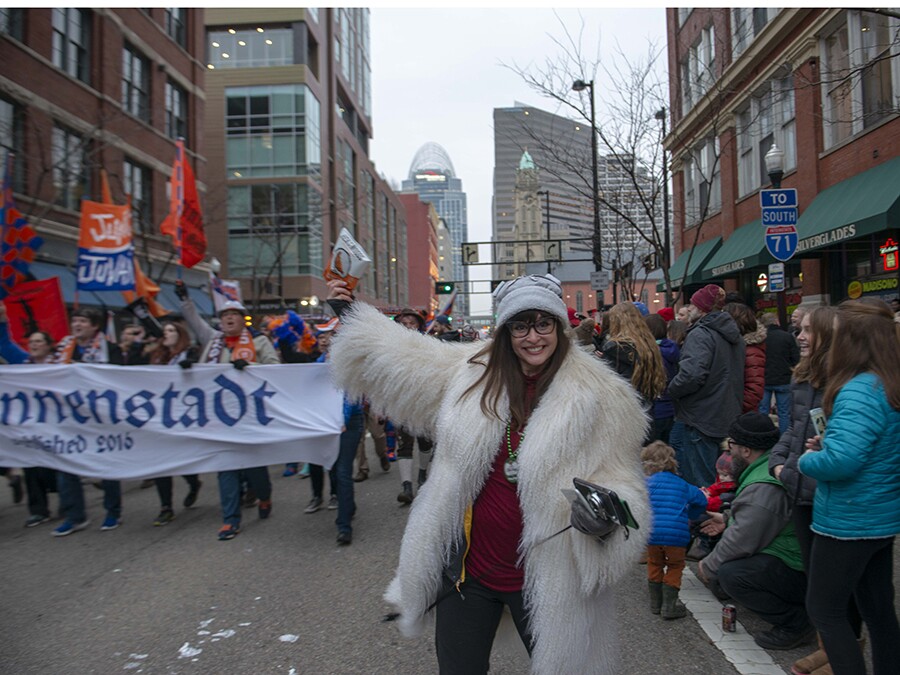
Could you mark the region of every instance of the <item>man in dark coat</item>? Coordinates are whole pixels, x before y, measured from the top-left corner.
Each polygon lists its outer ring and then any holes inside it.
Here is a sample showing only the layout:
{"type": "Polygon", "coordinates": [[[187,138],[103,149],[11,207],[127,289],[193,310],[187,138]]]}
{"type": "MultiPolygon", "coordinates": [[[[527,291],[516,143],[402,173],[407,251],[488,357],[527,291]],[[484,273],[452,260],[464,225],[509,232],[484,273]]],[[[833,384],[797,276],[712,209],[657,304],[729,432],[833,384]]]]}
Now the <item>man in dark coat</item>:
{"type": "Polygon", "coordinates": [[[768,414],[771,407],[771,398],[774,394],[778,416],[779,432],[783,434],[789,427],[791,418],[791,395],[790,386],[792,369],[800,361],[799,347],[794,337],[780,327],[776,313],[764,313],[759,321],[766,326],[767,336],[765,341],[766,349],[765,380],[764,393],[758,407],[758,412],[768,414]]]}
{"type": "Polygon", "coordinates": [[[724,305],[725,291],[721,287],[711,284],[692,294],[691,303],[701,315],[688,330],[682,350],[677,373],[669,384],[668,391],[675,406],[675,423],[670,434],[670,442],[675,449],[682,478],[698,487],[712,484],[716,479],[715,463],[721,451],[720,447],[728,432],[729,425],[741,412],[744,383],[745,344],[737,325],[729,314],[721,311],[724,305]]]}

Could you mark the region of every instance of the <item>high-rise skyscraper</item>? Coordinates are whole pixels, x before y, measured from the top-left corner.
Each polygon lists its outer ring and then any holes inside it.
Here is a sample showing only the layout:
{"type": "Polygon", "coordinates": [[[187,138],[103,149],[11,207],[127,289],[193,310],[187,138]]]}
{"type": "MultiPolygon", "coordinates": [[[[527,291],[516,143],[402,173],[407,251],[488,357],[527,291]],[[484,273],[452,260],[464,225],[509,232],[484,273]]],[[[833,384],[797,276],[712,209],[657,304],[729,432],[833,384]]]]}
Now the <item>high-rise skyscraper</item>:
{"type": "MultiPolygon", "coordinates": [[[[592,254],[593,216],[590,125],[517,103],[513,108],[494,109],[494,144],[495,150],[493,220],[494,241],[547,239],[547,198],[549,202],[550,239],[575,239],[562,247],[563,264],[552,263],[552,273],[564,281],[587,281],[593,269],[592,254]],[[537,197],[540,201],[542,228],[523,227],[524,207],[535,208],[537,197]]],[[[645,219],[643,197],[652,194],[651,178],[639,163],[632,169],[633,158],[613,155],[598,156],[598,184],[601,197],[609,205],[600,207],[600,238],[604,268],[608,270],[633,262],[633,267],[650,248],[637,229],[645,219]]],[[[495,266],[494,279],[510,278],[524,269],[529,273],[546,271],[546,262],[523,265],[525,246],[500,245],[495,248],[499,261],[508,261],[495,266]]],[[[541,253],[531,246],[534,258],[541,253]]]]}
{"type": "Polygon", "coordinates": [[[444,148],[437,143],[428,142],[417,151],[411,163],[408,178],[402,182],[402,192],[416,192],[421,200],[431,202],[446,225],[451,237],[452,279],[447,280],[456,282],[459,293],[454,308],[454,313],[461,317],[468,316],[469,300],[464,291],[467,290],[468,270],[462,263],[462,243],[467,241],[467,202],[461,179],[456,177],[452,162],[444,148]]]}
{"type": "MultiPolygon", "coordinates": [[[[590,158],[591,147],[590,126],[517,102],[513,107],[494,109],[493,239],[498,242],[515,240],[517,179],[523,153],[527,152],[538,174],[540,192],[549,191],[551,235],[554,239],[584,239],[563,246],[563,259],[580,260],[591,258],[591,238],[593,231],[593,209],[591,197],[590,158]]],[[[554,267],[553,273],[563,279],[587,279],[594,266],[589,262],[570,262],[554,267]]],[[[493,278],[502,279],[514,275],[518,265],[498,265],[494,269],[493,278]]],[[[496,247],[497,255],[502,258],[505,252],[511,252],[514,247],[496,247]]],[[[545,214],[544,201],[547,197],[541,196],[541,213],[545,214]]]]}

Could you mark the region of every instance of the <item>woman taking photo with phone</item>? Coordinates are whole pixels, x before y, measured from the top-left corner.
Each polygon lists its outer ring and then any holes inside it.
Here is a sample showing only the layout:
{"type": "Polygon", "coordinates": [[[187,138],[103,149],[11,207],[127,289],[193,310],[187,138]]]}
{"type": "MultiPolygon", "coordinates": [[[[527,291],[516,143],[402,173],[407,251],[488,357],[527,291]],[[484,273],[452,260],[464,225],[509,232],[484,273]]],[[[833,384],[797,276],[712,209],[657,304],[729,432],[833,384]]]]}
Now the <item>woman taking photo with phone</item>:
{"type": "Polygon", "coordinates": [[[838,323],[830,352],[822,407],[828,418],[825,437],[811,439],[799,461],[799,471],[817,481],[812,516],[813,539],[808,574],[807,610],[822,639],[834,675],[859,675],[867,671],[848,613],[849,600],[854,598],[870,635],[874,675],[894,674],[900,661],[900,628],[895,610],[892,571],[894,537],[900,530],[900,454],[897,440],[900,436],[900,338],[888,306],[848,300],[839,306],[838,323]]]}
{"type": "MultiPolygon", "coordinates": [[[[769,457],[769,473],[782,483],[792,500],[791,516],[800,549],[805,571],[809,571],[813,533],[811,528],[816,480],[799,472],[798,462],[805,449],[806,441],[816,435],[817,431],[810,412],[821,409],[827,375],[828,357],[834,336],[838,308],[823,306],[804,314],[801,323],[801,330],[797,337],[801,360],[793,371],[791,386],[791,417],[789,427],[772,450],[769,457]]],[[[793,663],[792,672],[798,675],[812,672],[826,665],[829,660],[819,639],[819,649],[793,663]]],[[[849,615],[855,635],[860,636],[861,620],[853,604],[849,615]]]]}
{"type": "Polygon", "coordinates": [[[612,587],[642,553],[650,512],[638,453],[647,425],[636,395],[624,380],[591,355],[572,346],[566,330],[567,312],[556,277],[531,275],[503,283],[494,292],[496,319],[493,339],[484,343],[450,343],[433,340],[397,325],[370,306],[352,302],[344,281],[329,281],[334,308],[340,312],[343,328],[333,345],[331,359],[338,385],[353,396],[366,395],[374,411],[436,441],[429,477],[412,507],[401,547],[399,566],[384,598],[398,609],[400,630],[407,636],[419,635],[434,619],[438,662],[442,675],[470,675],[488,672],[492,644],[506,606],[532,661],[532,672],[547,675],[563,672],[622,673],[617,660],[612,587]],[[571,506],[560,490],[572,487],[576,477],[615,491],[630,507],[641,530],[628,530],[590,516],[578,500],[571,506]]]}

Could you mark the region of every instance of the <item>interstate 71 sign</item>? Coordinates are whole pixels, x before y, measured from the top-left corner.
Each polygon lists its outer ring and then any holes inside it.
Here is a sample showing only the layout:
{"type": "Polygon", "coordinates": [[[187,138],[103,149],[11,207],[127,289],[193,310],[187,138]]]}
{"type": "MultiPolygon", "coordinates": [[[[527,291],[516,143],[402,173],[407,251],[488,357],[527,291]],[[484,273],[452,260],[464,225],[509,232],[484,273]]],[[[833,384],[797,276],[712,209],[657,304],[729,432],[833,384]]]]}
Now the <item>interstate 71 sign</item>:
{"type": "Polygon", "coordinates": [[[765,242],[767,249],[773,257],[782,262],[789,260],[797,250],[798,242],[798,236],[796,226],[798,216],[797,205],[797,189],[772,189],[760,191],[760,196],[762,211],[762,224],[766,227],[765,242]]]}

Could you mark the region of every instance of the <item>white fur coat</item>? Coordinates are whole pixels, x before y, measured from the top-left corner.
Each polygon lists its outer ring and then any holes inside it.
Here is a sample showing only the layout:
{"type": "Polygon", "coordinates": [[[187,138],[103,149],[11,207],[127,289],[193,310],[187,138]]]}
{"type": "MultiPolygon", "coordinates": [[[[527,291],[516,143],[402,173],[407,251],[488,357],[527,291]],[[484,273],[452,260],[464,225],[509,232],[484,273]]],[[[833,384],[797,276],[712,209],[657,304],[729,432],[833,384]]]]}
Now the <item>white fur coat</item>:
{"type": "MultiPolygon", "coordinates": [[[[524,596],[535,642],[532,657],[532,673],[619,673],[611,587],[635,563],[646,542],[652,521],[639,456],[647,422],[631,386],[593,356],[574,347],[532,414],[518,454],[519,469],[518,492],[524,523],[521,545],[525,572],[524,596]],[[575,476],[615,490],[629,504],[640,527],[626,541],[620,529],[603,544],[573,529],[543,543],[538,543],[569,524],[570,505],[560,489],[571,488],[575,476]]],[[[338,385],[352,397],[365,394],[375,411],[436,442],[428,479],[413,504],[401,546],[398,570],[384,597],[399,609],[401,631],[408,636],[419,635],[434,617],[423,613],[440,592],[442,571],[462,531],[464,512],[482,490],[505,431],[505,421],[489,418],[480,409],[481,389],[459,401],[461,395],[481,374],[484,368],[466,361],[483,343],[447,343],[419,334],[389,320],[373,308],[358,302],[344,318],[331,349],[331,362],[338,385]]]]}

